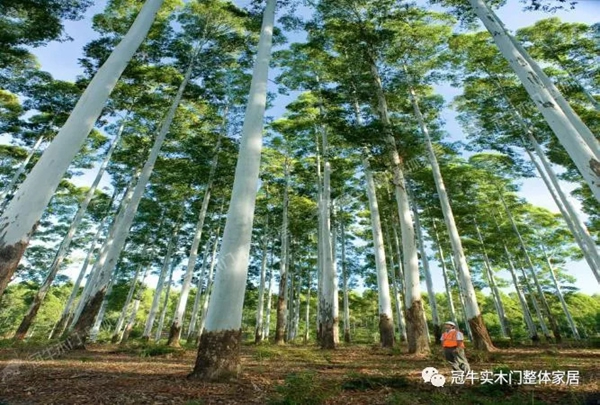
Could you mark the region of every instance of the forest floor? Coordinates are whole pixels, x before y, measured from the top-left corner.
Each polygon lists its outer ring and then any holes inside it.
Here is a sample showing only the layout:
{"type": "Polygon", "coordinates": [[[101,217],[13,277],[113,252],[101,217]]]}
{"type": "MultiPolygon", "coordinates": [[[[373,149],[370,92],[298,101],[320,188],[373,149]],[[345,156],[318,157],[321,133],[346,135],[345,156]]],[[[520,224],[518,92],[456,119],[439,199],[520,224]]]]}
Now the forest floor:
{"type": "Polygon", "coordinates": [[[0,348],[0,405],[35,404],[179,404],[190,405],[213,404],[285,404],[292,405],[345,404],[464,404],[498,405],[517,404],[581,404],[600,405],[600,350],[557,346],[508,348],[491,354],[466,350],[476,380],[458,384],[452,381],[451,372],[438,348],[428,357],[417,357],[406,354],[406,347],[387,350],[371,345],[342,345],[334,351],[324,351],[315,346],[289,345],[284,347],[245,344],[242,348],[242,372],[239,379],[224,383],[207,383],[186,378],[195,363],[196,350],[192,348],[174,350],[160,346],[133,343],[129,346],[107,345],[90,345],[86,351],[66,350],[58,356],[39,351],[47,348],[28,345],[0,348]],[[442,388],[423,381],[421,373],[425,367],[435,367],[447,380],[442,388]],[[529,383],[518,385],[518,371],[529,371],[539,373],[529,383]],[[511,384],[481,383],[489,377],[496,381],[502,370],[506,376],[511,371],[511,384]],[[545,381],[543,371],[548,371],[551,378],[565,372],[564,381],[545,381]],[[567,381],[567,371],[572,371],[571,381],[567,381]]]}

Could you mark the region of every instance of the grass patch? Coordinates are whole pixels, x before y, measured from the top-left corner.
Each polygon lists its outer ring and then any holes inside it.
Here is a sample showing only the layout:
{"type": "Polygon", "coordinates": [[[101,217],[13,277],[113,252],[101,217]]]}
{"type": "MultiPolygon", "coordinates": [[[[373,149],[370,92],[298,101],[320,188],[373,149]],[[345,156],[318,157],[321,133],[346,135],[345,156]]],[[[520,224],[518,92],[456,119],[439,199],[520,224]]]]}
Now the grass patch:
{"type": "Polygon", "coordinates": [[[277,394],[267,402],[271,405],[319,405],[323,404],[329,399],[337,395],[340,389],[332,385],[328,385],[319,377],[317,373],[310,371],[306,372],[301,372],[288,374],[285,378],[284,384],[274,388],[277,394]]]}

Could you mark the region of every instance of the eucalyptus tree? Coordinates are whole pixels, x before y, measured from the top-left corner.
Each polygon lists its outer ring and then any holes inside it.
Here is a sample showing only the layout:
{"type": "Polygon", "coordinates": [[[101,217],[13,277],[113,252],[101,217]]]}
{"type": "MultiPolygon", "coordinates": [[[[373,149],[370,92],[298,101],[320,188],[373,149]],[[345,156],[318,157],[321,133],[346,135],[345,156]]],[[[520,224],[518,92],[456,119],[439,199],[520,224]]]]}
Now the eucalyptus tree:
{"type": "Polygon", "coordinates": [[[225,375],[238,372],[240,364],[239,351],[241,340],[241,321],[244,293],[246,285],[248,260],[255,202],[259,176],[263,123],[266,106],[268,73],[272,42],[276,4],[276,0],[268,0],[264,11],[261,32],[245,117],[238,159],[229,207],[218,260],[220,267],[217,271],[206,317],[206,324],[201,336],[197,359],[191,376],[207,380],[217,379],[225,375]]]}
{"type": "Polygon", "coordinates": [[[524,48],[509,32],[493,10],[492,6],[502,5],[504,1],[494,1],[491,7],[485,0],[471,0],[467,3],[454,0],[432,0],[431,2],[451,7],[464,21],[472,21],[476,15],[490,33],[499,50],[510,65],[550,127],[571,158],[588,185],[596,199],[600,201],[600,144],[594,135],[571,107],[551,80],[524,48]]]}
{"type": "MultiPolygon", "coordinates": [[[[399,131],[392,121],[396,106],[395,99],[385,92],[389,89],[388,65],[385,63],[384,50],[391,45],[390,24],[403,7],[393,2],[384,0],[372,2],[348,0],[343,2],[321,2],[318,9],[324,16],[324,25],[332,37],[333,49],[339,54],[345,56],[354,69],[346,74],[345,78],[356,76],[371,83],[366,101],[375,107],[376,122],[380,129],[378,139],[385,147],[393,175],[394,193],[396,197],[398,215],[401,220],[405,284],[406,290],[405,298],[408,327],[409,352],[427,352],[429,348],[426,335],[419,279],[418,260],[414,229],[410,214],[410,209],[406,192],[403,163],[411,152],[410,147],[402,150],[402,156],[399,151],[396,136],[399,131]]],[[[359,94],[365,94],[364,85],[359,94]]]]}
{"type": "Polygon", "coordinates": [[[4,291],[22,256],[41,216],[69,165],[89,134],[101,113],[103,106],[130,59],[145,38],[164,0],[148,0],[133,23],[130,30],[96,74],[79,100],[65,124],[15,194],[14,198],[7,207],[0,220],[4,233],[0,241],[0,250],[3,258],[0,262],[0,295],[4,291]]]}
{"type": "MultiPolygon", "coordinates": [[[[206,3],[191,3],[182,13],[180,19],[182,26],[182,43],[192,43],[200,38],[199,52],[219,55],[215,64],[222,69],[236,69],[236,53],[240,53],[240,47],[244,45],[243,36],[246,32],[244,28],[245,22],[241,15],[241,10],[234,9],[230,2],[213,1],[206,3]]],[[[184,315],[196,260],[196,254],[202,234],[203,224],[209,204],[223,136],[227,134],[228,112],[231,94],[227,94],[228,89],[224,89],[226,99],[221,109],[222,119],[222,124],[210,169],[210,173],[205,187],[203,199],[190,252],[185,276],[175,315],[170,329],[168,345],[178,346],[184,315]]],[[[215,69],[211,69],[210,75],[215,75],[215,69]]],[[[224,80],[232,81],[225,75],[224,80]]]]}
{"type": "MultiPolygon", "coordinates": [[[[458,98],[459,119],[465,127],[472,141],[472,147],[478,149],[492,149],[504,153],[512,159],[515,169],[529,167],[520,155],[518,150],[524,150],[544,181],[584,254],[585,258],[593,272],[598,278],[598,253],[596,245],[572,204],[566,196],[548,159],[553,159],[555,163],[565,164],[562,154],[553,143],[548,128],[544,122],[540,122],[523,92],[518,89],[513,78],[507,75],[495,52],[486,45],[486,37],[479,35],[456,38],[455,46],[472,56],[486,61],[485,65],[474,62],[467,67],[474,72],[484,72],[487,77],[469,77],[466,82],[464,95],[458,98]],[[541,142],[547,144],[547,152],[542,149],[541,142]],[[473,125],[476,121],[480,125],[473,125]]],[[[522,176],[531,176],[527,171],[518,170],[522,176]]],[[[570,180],[577,181],[580,176],[569,176],[570,180]]],[[[584,206],[589,206],[589,200],[585,199],[584,206]]]]}
{"type": "MultiPolygon", "coordinates": [[[[600,72],[598,68],[597,41],[594,37],[594,28],[588,24],[563,22],[556,16],[538,21],[531,26],[520,29],[516,32],[516,38],[524,43],[525,48],[534,58],[551,64],[560,71],[560,76],[556,78],[559,82],[558,86],[566,95],[569,102],[580,101],[593,107],[596,111],[600,111],[600,103],[594,96],[598,91],[598,76],[600,72]]],[[[573,106],[576,111],[589,126],[590,111],[573,106]]]]}

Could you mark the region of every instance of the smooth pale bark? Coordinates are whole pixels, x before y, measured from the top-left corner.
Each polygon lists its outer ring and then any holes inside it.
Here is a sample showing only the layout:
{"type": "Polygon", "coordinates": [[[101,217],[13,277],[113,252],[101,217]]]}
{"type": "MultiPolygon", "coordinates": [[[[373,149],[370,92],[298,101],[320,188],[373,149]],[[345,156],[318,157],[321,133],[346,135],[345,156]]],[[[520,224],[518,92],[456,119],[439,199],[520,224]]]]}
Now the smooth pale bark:
{"type": "Polygon", "coordinates": [[[0,298],[18,265],[39,220],[73,159],[83,144],[101,113],[105,103],[131,58],[145,38],[164,0],[147,0],[127,33],[95,75],[80,98],[66,122],[25,180],[18,189],[0,219],[0,228],[3,232],[0,236],[0,298]]]}
{"type": "Polygon", "coordinates": [[[280,232],[281,242],[280,265],[280,276],[276,314],[275,344],[281,344],[285,343],[285,332],[287,305],[287,283],[289,262],[288,257],[289,253],[288,248],[289,241],[288,228],[289,190],[289,170],[287,156],[284,165],[284,170],[285,184],[283,197],[282,216],[282,224],[280,232]]]}
{"type": "Polygon", "coordinates": [[[473,220],[481,247],[484,261],[484,266],[486,270],[490,286],[490,288],[498,316],[501,328],[501,333],[503,338],[509,337],[512,338],[510,331],[509,323],[505,315],[504,307],[502,302],[500,293],[495,280],[494,273],[485,248],[485,244],[476,219],[473,220]]]}
{"type": "Polygon", "coordinates": [[[551,341],[550,333],[545,322],[537,300],[535,294],[527,276],[523,264],[519,259],[519,266],[525,285],[538,319],[542,332],[544,335],[546,340],[549,342],[551,341]]]}
{"type": "Polygon", "coordinates": [[[30,150],[24,161],[21,163],[8,184],[4,188],[0,194],[0,210],[4,210],[5,207],[8,203],[8,197],[13,191],[20,177],[24,172],[27,166],[34,155],[42,143],[44,139],[44,134],[38,137],[35,143],[30,150]]]}
{"type": "MultiPolygon", "coordinates": [[[[106,293],[103,298],[101,305],[97,313],[92,327],[89,333],[90,342],[91,341],[95,343],[96,341],[102,325],[108,304],[114,285],[117,281],[118,267],[115,267],[107,288],[106,293]]],[[[94,311],[89,311],[92,313],[94,311]]]]}
{"type": "MultiPolygon", "coordinates": [[[[389,234],[386,229],[385,235],[386,237],[386,241],[389,253],[388,257],[389,257],[391,272],[390,270],[391,277],[394,296],[395,306],[397,317],[398,329],[400,341],[407,341],[406,327],[404,319],[404,314],[402,306],[402,298],[400,293],[400,289],[398,285],[400,281],[396,276],[394,259],[394,255],[391,244],[389,234]]],[[[398,262],[400,266],[401,257],[398,257],[398,262]]]]}
{"type": "Polygon", "coordinates": [[[534,343],[540,341],[535,324],[525,297],[519,284],[514,265],[511,255],[508,249],[504,243],[503,245],[505,254],[509,264],[509,268],[515,289],[521,305],[525,321],[530,333],[530,337],[534,343]]]}
{"type": "Polygon", "coordinates": [[[96,249],[96,246],[103,232],[104,225],[109,216],[107,214],[103,219],[99,226],[97,231],[91,243],[79,273],[67,302],[64,307],[59,320],[55,325],[50,334],[49,339],[54,339],[62,335],[68,323],[69,318],[70,318],[74,301],[79,292],[79,289],[84,278],[87,272],[87,269],[96,249]]]}
{"type": "MultiPolygon", "coordinates": [[[[261,342],[263,337],[263,319],[264,297],[264,293],[266,277],[267,260],[268,250],[268,240],[266,236],[264,236],[261,263],[261,269],[259,286],[258,299],[258,304],[256,316],[255,337],[255,343],[261,342]]],[[[268,233],[268,218],[267,221],[267,225],[265,233],[268,233]]]]}
{"type": "Polygon", "coordinates": [[[73,238],[87,211],[88,206],[92,199],[100,182],[113,153],[123,132],[124,127],[124,123],[122,123],[113,141],[102,162],[95,178],[73,219],[69,228],[61,243],[44,281],[35,296],[32,303],[29,308],[14,337],[17,341],[24,338],[48,292],[64,260],[67,255],[73,238]]]}
{"type": "Polygon", "coordinates": [[[548,124],[577,167],[598,201],[600,201],[600,148],[594,136],[577,116],[550,80],[522,47],[506,30],[503,24],[484,0],[469,0],[474,11],[491,34],[501,53],[509,63],[548,124]]]}
{"type": "Polygon", "coordinates": [[[444,281],[445,288],[448,305],[448,309],[450,312],[451,320],[458,326],[458,321],[456,315],[453,296],[449,280],[443,249],[441,245],[435,222],[433,219],[432,223],[432,227],[434,232],[434,236],[440,260],[440,264],[442,269],[442,274],[444,281]]]}
{"type": "Polygon", "coordinates": [[[321,163],[319,141],[319,131],[315,130],[316,165],[317,173],[317,182],[316,186],[317,190],[317,215],[318,219],[317,236],[317,294],[316,317],[317,342],[321,342],[321,332],[320,327],[321,321],[320,302],[322,294],[323,253],[322,240],[323,223],[322,212],[322,184],[321,163]]]}
{"type": "Polygon", "coordinates": [[[573,336],[576,340],[580,340],[580,336],[575,323],[571,315],[557,280],[554,268],[548,255],[546,248],[542,242],[540,245],[547,264],[550,272],[551,277],[562,307],[564,312],[572,331],[573,336]]]}
{"type": "Polygon", "coordinates": [[[446,226],[448,231],[455,263],[457,267],[459,278],[459,282],[462,286],[465,296],[466,312],[473,336],[475,348],[487,351],[493,351],[494,347],[484,322],[477,302],[470,272],[466,259],[460,237],[441,172],[429,132],[423,116],[420,110],[417,97],[412,87],[409,90],[411,102],[420,125],[421,131],[424,136],[427,149],[429,162],[432,167],[432,171],[446,226]]]}
{"type": "Polygon", "coordinates": [[[156,330],[154,338],[155,342],[159,342],[162,336],[163,329],[167,311],[169,306],[169,301],[172,284],[173,279],[173,275],[178,261],[172,261],[171,266],[169,273],[169,277],[166,284],[167,288],[166,287],[164,302],[163,300],[163,305],[159,319],[158,325],[156,330]]]}
{"type": "MultiPolygon", "coordinates": [[[[373,239],[376,271],[378,290],[378,305],[380,339],[383,347],[393,347],[394,343],[394,337],[393,318],[390,293],[385,251],[383,235],[374,179],[367,156],[363,155],[362,163],[366,181],[366,189],[368,198],[371,221],[372,239],[373,239]]],[[[400,311],[398,314],[401,317],[400,311]]]]}
{"type": "Polygon", "coordinates": [[[198,318],[199,305],[201,301],[202,284],[207,278],[207,273],[208,253],[211,246],[210,237],[205,245],[203,253],[203,259],[198,278],[196,285],[197,289],[193,307],[189,326],[188,327],[187,336],[186,340],[190,341],[195,335],[198,318]]]}
{"type": "Polygon", "coordinates": [[[554,316],[551,311],[536,274],[535,268],[524,241],[511,213],[500,191],[499,191],[498,195],[513,229],[519,240],[520,247],[526,259],[532,277],[542,304],[544,312],[550,324],[555,339],[557,343],[561,342],[560,330],[554,316]]]}
{"type": "Polygon", "coordinates": [[[177,234],[179,230],[179,224],[176,224],[171,235],[170,236],[166,254],[163,260],[163,263],[153,298],[152,304],[147,318],[144,331],[142,337],[143,340],[149,340],[158,310],[163,287],[165,282],[165,278],[170,267],[171,258],[176,244],[177,234]]]}
{"type": "Polygon", "coordinates": [[[580,219],[577,211],[566,196],[561,187],[554,171],[543,150],[534,135],[533,131],[525,121],[517,108],[515,108],[500,81],[491,73],[486,71],[490,77],[496,79],[497,86],[506,100],[514,117],[527,136],[523,138],[523,147],[540,175],[574,237],[583,252],[584,256],[597,280],[600,284],[600,256],[598,253],[595,242],[591,237],[585,225],[580,219]],[[534,148],[536,154],[542,163],[542,165],[535,159],[527,143],[534,148]]]}
{"type": "Polygon", "coordinates": [[[273,249],[272,245],[270,254],[269,275],[267,294],[266,314],[263,332],[263,339],[268,340],[270,333],[270,325],[272,302],[272,294],[273,272],[273,260],[274,256],[273,249]]]}
{"type": "Polygon", "coordinates": [[[464,292],[460,283],[457,271],[456,266],[453,260],[450,260],[450,263],[453,273],[455,279],[458,287],[459,294],[464,324],[465,322],[465,328],[470,340],[473,341],[473,334],[469,323],[466,309],[464,292]]]}
{"type": "MultiPolygon", "coordinates": [[[[190,251],[188,262],[182,285],[180,294],[170,331],[167,345],[178,347],[179,345],[184,315],[187,305],[187,300],[191,286],[192,279],[197,257],[197,253],[202,235],[202,231],[207,212],[216,171],[218,164],[218,157],[221,147],[221,136],[219,136],[217,143],[216,149],[205,190],[194,237],[190,251]]],[[[222,131],[226,133],[226,123],[224,123],[222,131]]],[[[227,108],[225,111],[225,117],[227,117],[227,108]]]]}
{"type": "Polygon", "coordinates": [[[398,226],[398,218],[394,217],[395,224],[392,226],[392,230],[394,238],[394,244],[396,252],[396,256],[398,259],[398,281],[400,289],[401,294],[405,296],[404,279],[404,272],[402,266],[403,259],[397,229],[396,231],[396,226],[398,226]]]}
{"type": "MultiPolygon", "coordinates": [[[[557,204],[559,208],[566,210],[566,215],[562,214],[568,224],[570,219],[573,234],[575,238],[580,240],[580,246],[598,282],[600,283],[600,256],[598,253],[597,247],[586,226],[580,219],[577,211],[565,194],[560,185],[557,177],[553,169],[544,152],[532,133],[528,131],[528,138],[542,164],[546,174],[559,198],[562,205],[557,204]]],[[[552,192],[550,186],[547,188],[552,192]]],[[[537,162],[531,157],[536,164],[537,162]]]]}
{"type": "Polygon", "coordinates": [[[136,321],[137,313],[139,309],[140,303],[142,299],[144,287],[144,283],[150,267],[150,265],[146,265],[144,270],[141,282],[140,283],[138,291],[135,298],[132,311],[127,323],[121,335],[119,336],[118,341],[120,344],[124,344],[128,341],[130,333],[134,326],[136,321]]]}
{"type": "MultiPolygon", "coordinates": [[[[329,202],[331,191],[330,181],[331,175],[331,167],[326,157],[324,161],[324,170],[323,195],[321,207],[323,218],[322,238],[323,240],[322,249],[323,253],[322,286],[322,294],[320,298],[320,323],[321,339],[320,346],[324,349],[333,349],[336,347],[335,334],[335,330],[338,326],[338,320],[335,314],[334,302],[335,292],[335,273],[333,251],[331,236],[331,222],[330,217],[329,202]]],[[[326,139],[324,143],[326,146],[326,139]]]]}
{"type": "Polygon", "coordinates": [[[128,205],[131,201],[136,183],[139,177],[140,172],[138,169],[132,178],[126,190],[124,195],[119,204],[118,212],[110,226],[107,236],[91,271],[90,276],[85,286],[69,328],[69,332],[79,320],[81,314],[92,293],[96,287],[109,250],[110,245],[114,242],[114,237],[120,226],[123,217],[128,205]]]}
{"type": "MultiPolygon", "coordinates": [[[[108,278],[116,265],[124,246],[139,205],[144,193],[160,151],[165,140],[186,87],[191,77],[195,60],[198,50],[195,50],[182,82],[179,87],[176,95],[162,124],[159,132],[154,142],[148,158],[143,167],[135,188],[130,202],[127,206],[118,230],[115,234],[113,242],[108,249],[106,260],[99,277],[98,282],[90,298],[90,300],[97,296],[105,296],[108,283],[108,278]]],[[[86,327],[80,324],[81,329],[86,327]]]]}
{"type": "Polygon", "coordinates": [[[349,290],[347,269],[346,262],[346,247],[345,230],[345,226],[343,217],[340,222],[341,232],[341,265],[343,288],[343,304],[344,336],[344,342],[349,343],[351,342],[350,325],[349,290]]]}
{"type": "Polygon", "coordinates": [[[399,220],[401,227],[402,247],[404,266],[404,278],[408,347],[409,353],[424,354],[429,352],[429,341],[426,330],[427,326],[424,320],[424,311],[421,294],[419,274],[418,258],[416,246],[415,233],[411,216],[404,175],[401,166],[402,162],[396,146],[396,142],[391,127],[386,98],[375,60],[370,60],[370,67],[376,90],[378,102],[378,113],[384,128],[385,142],[387,146],[393,176],[394,192],[397,204],[399,220]]]}
{"type": "MultiPolygon", "coordinates": [[[[334,277],[333,284],[333,318],[335,323],[335,327],[333,329],[334,344],[337,346],[340,342],[339,335],[339,281],[337,267],[337,228],[335,223],[332,217],[331,224],[331,238],[332,260],[332,268],[334,277]]],[[[334,213],[333,201],[331,204],[330,213],[334,213]]]]}
{"type": "Polygon", "coordinates": [[[418,209],[415,202],[414,196],[409,191],[409,195],[412,199],[413,211],[414,220],[421,260],[426,281],[426,285],[428,293],[428,299],[432,313],[432,321],[434,328],[434,341],[439,343],[442,333],[442,327],[438,311],[435,293],[433,287],[433,282],[429,262],[425,248],[424,238],[419,216],[418,209]]]}
{"type": "Polygon", "coordinates": [[[112,343],[118,343],[121,332],[122,327],[126,317],[138,283],[139,275],[143,266],[140,262],[137,267],[127,296],[120,315],[114,328],[113,335],[111,339],[112,343]]]}
{"type": "Polygon", "coordinates": [[[241,341],[241,332],[242,310],[245,292],[256,195],[258,187],[264,120],[266,105],[268,76],[275,16],[276,0],[268,0],[264,11],[263,20],[246,112],[242,129],[242,134],[232,193],[219,258],[220,267],[217,273],[206,319],[206,329],[202,335],[195,367],[191,376],[206,380],[219,379],[225,375],[238,374],[240,369],[239,349],[241,341]]]}
{"type": "Polygon", "coordinates": [[[220,232],[220,226],[215,234],[215,240],[213,244],[213,249],[211,257],[211,261],[209,270],[207,278],[207,283],[206,290],[202,307],[202,311],[200,324],[198,334],[199,339],[204,330],[206,322],[207,311],[209,307],[209,300],[212,292],[215,268],[217,263],[217,249],[219,244],[218,240],[220,232]]]}
{"type": "Polygon", "coordinates": [[[311,288],[311,274],[310,269],[307,273],[307,288],[305,306],[305,325],[304,340],[304,344],[308,344],[309,339],[310,335],[310,310],[311,288]]]}
{"type": "Polygon", "coordinates": [[[291,244],[290,249],[290,270],[288,271],[289,277],[288,290],[287,294],[288,300],[287,306],[288,312],[286,316],[287,323],[286,328],[286,342],[293,340],[293,326],[295,313],[296,297],[295,293],[296,293],[297,276],[296,272],[295,259],[294,255],[295,251],[293,244],[291,244]]]}

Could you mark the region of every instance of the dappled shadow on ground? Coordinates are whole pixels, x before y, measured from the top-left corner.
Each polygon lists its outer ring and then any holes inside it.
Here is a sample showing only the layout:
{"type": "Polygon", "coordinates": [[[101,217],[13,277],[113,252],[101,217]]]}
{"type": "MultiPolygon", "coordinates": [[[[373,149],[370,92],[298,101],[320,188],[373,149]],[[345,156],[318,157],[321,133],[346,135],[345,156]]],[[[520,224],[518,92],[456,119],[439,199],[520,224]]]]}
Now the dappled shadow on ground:
{"type": "Polygon", "coordinates": [[[210,404],[407,404],[413,405],[447,403],[480,404],[596,404],[593,394],[600,393],[600,349],[563,349],[559,347],[504,349],[495,353],[467,352],[472,368],[477,373],[487,370],[579,371],[579,385],[509,385],[471,383],[453,384],[450,380],[451,371],[444,363],[438,347],[429,357],[417,357],[406,354],[406,347],[385,350],[375,346],[357,345],[342,346],[334,351],[323,351],[316,347],[291,345],[280,347],[265,345],[246,345],[242,347],[243,372],[239,379],[225,383],[207,383],[185,379],[193,367],[196,349],[166,350],[156,346],[134,346],[123,348],[113,345],[92,346],[86,351],[69,351],[56,358],[37,361],[26,360],[37,349],[24,347],[0,349],[0,404],[185,404],[189,405],[210,404]],[[447,379],[444,387],[436,387],[422,380],[421,371],[426,367],[436,367],[447,379]]]}

